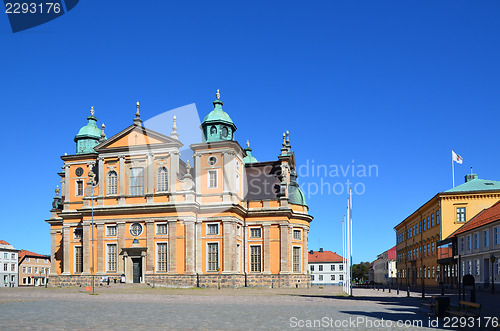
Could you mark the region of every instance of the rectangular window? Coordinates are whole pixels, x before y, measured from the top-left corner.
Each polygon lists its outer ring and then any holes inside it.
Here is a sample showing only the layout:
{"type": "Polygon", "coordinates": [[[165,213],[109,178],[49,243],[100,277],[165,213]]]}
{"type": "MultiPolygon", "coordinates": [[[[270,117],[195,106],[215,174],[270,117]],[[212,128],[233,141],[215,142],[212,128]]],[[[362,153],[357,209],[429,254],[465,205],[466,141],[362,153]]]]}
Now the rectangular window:
{"type": "Polygon", "coordinates": [[[295,230],[294,228],[293,233],[293,239],[297,240],[301,240],[301,230],[295,230]]]}
{"type": "Polygon", "coordinates": [[[250,246],[251,253],[250,260],[251,264],[250,267],[250,271],[253,272],[261,272],[261,246],[250,246]]]}
{"type": "Polygon", "coordinates": [[[4,259],[8,259],[8,253],[4,253],[4,259]]]}
{"type": "Polygon", "coordinates": [[[427,228],[430,229],[430,218],[428,215],[427,220],[427,228]]]}
{"type": "Polygon", "coordinates": [[[461,237],[460,240],[460,251],[463,252],[465,247],[464,241],[464,237],[461,237]]]}
{"type": "Polygon", "coordinates": [[[471,235],[468,235],[467,238],[467,250],[471,250],[472,248],[471,243],[472,239],[471,235]]]}
{"type": "Polygon", "coordinates": [[[27,268],[25,267],[22,268],[24,274],[26,274],[27,270],[27,268]]]}
{"type": "Polygon", "coordinates": [[[157,246],[157,262],[158,260],[157,271],[160,272],[166,272],[168,267],[168,257],[167,253],[168,245],[167,243],[158,243],[157,246]]]}
{"type": "Polygon", "coordinates": [[[424,219],[423,224],[423,231],[427,230],[426,229],[426,223],[424,219]]]}
{"type": "Polygon", "coordinates": [[[339,275],[339,280],[343,281],[343,275],[339,275]]]}
{"type": "Polygon", "coordinates": [[[322,281],[323,279],[323,275],[319,275],[319,281],[322,281]]]}
{"type": "Polygon", "coordinates": [[[160,235],[164,235],[168,234],[168,224],[164,223],[160,224],[157,224],[157,229],[156,233],[160,235]]]}
{"type": "Polygon", "coordinates": [[[219,234],[218,228],[218,224],[207,224],[207,234],[210,235],[215,235],[219,234]]]}
{"type": "Polygon", "coordinates": [[[323,265],[319,265],[318,268],[319,271],[323,271],[323,265]]]}
{"type": "Polygon", "coordinates": [[[75,188],[76,190],[75,195],[78,196],[83,196],[84,192],[84,181],[82,180],[78,180],[77,179],[75,188]]]}
{"type": "Polygon", "coordinates": [[[236,191],[239,192],[240,190],[240,175],[238,174],[236,174],[236,191]]]}
{"type": "Polygon", "coordinates": [[[241,237],[241,226],[239,225],[237,225],[237,236],[240,237],[241,237]]]}
{"type": "Polygon", "coordinates": [[[144,194],[144,175],[143,170],[145,169],[141,167],[137,167],[135,168],[131,168],[130,171],[130,177],[129,194],[133,196],[140,196],[144,194]]]}
{"type": "Polygon", "coordinates": [[[250,237],[253,238],[261,238],[261,228],[250,228],[250,237]]]}
{"type": "Polygon", "coordinates": [[[334,281],[335,281],[335,275],[331,275],[331,280],[334,281]]]}
{"type": "Polygon", "coordinates": [[[217,188],[217,170],[209,170],[208,173],[208,188],[217,188]]]}
{"type": "Polygon", "coordinates": [[[440,210],[436,211],[436,225],[440,224],[440,218],[439,211],[440,210]]]}
{"type": "Polygon", "coordinates": [[[116,195],[117,193],[117,184],[118,186],[117,179],[117,173],[114,171],[110,171],[107,176],[108,182],[107,191],[107,195],[116,195]]]}
{"type": "Polygon", "coordinates": [[[301,247],[293,247],[293,272],[301,272],[301,247]]]}
{"type": "Polygon", "coordinates": [[[107,226],[107,231],[106,235],[112,237],[113,237],[117,236],[117,226],[115,225],[111,225],[113,226],[107,226]]]}
{"type": "Polygon", "coordinates": [[[496,245],[500,244],[500,227],[495,227],[494,230],[494,244],[496,245]]]}
{"type": "Polygon", "coordinates": [[[11,272],[15,272],[16,270],[16,264],[11,264],[11,272]]]}
{"type": "Polygon", "coordinates": [[[484,247],[488,247],[489,245],[489,230],[485,230],[484,233],[484,247]]]}
{"type": "Polygon", "coordinates": [[[26,285],[27,283],[27,278],[23,278],[23,285],[26,285]]]}
{"type": "Polygon", "coordinates": [[[81,246],[75,246],[75,273],[82,273],[83,271],[83,247],[81,246]]]}
{"type": "Polygon", "coordinates": [[[339,270],[342,271],[344,270],[344,267],[342,263],[340,266],[339,264],[339,270]]]}
{"type": "Polygon", "coordinates": [[[32,274],[32,267],[28,267],[28,274],[32,274]]]}
{"type": "Polygon", "coordinates": [[[475,249],[479,249],[479,233],[475,233],[474,236],[474,247],[475,249]]]}
{"type": "Polygon", "coordinates": [[[81,228],[77,228],[75,229],[74,230],[74,239],[82,239],[83,237],[83,229],[81,228]]]}
{"type": "MultiPolygon", "coordinates": [[[[35,258],[35,263],[38,263],[39,262],[38,258],[35,258]]],[[[14,258],[14,256],[11,257],[14,258]]]]}
{"type": "Polygon", "coordinates": [[[457,221],[458,222],[465,222],[466,216],[465,211],[466,213],[466,208],[464,207],[459,207],[456,209],[457,221]]]}
{"type": "Polygon", "coordinates": [[[478,275],[480,274],[480,265],[479,260],[475,260],[475,274],[478,275]]]}
{"type": "Polygon", "coordinates": [[[11,259],[15,259],[16,257],[15,258],[15,253],[12,253],[11,255],[11,259]]]}
{"type": "Polygon", "coordinates": [[[26,258],[26,262],[30,262],[30,258],[26,258]]]}
{"type": "Polygon", "coordinates": [[[333,263],[331,266],[331,271],[335,271],[335,266],[333,263]]]}
{"type": "Polygon", "coordinates": [[[117,270],[117,244],[108,244],[107,247],[108,250],[107,255],[107,271],[110,272],[116,272],[117,270]]]}
{"type": "Polygon", "coordinates": [[[218,243],[209,243],[207,244],[208,258],[208,271],[218,271],[218,243]]]}
{"type": "Polygon", "coordinates": [[[34,273],[37,274],[38,274],[38,267],[34,267],[34,273]]]}
{"type": "Polygon", "coordinates": [[[311,275],[311,281],[314,281],[315,277],[314,275],[311,275]]]}
{"type": "Polygon", "coordinates": [[[431,214],[431,227],[434,227],[434,214],[431,214]]]}
{"type": "Polygon", "coordinates": [[[310,268],[311,271],[314,271],[314,265],[311,265],[310,268]]]}

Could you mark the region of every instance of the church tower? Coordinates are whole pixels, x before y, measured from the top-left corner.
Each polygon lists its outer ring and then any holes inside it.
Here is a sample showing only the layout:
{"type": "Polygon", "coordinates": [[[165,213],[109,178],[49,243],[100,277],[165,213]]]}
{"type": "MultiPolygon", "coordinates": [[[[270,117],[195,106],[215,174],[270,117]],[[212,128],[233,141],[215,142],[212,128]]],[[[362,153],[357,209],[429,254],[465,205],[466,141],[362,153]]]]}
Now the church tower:
{"type": "Polygon", "coordinates": [[[74,140],[76,143],[76,154],[80,154],[95,153],[94,147],[99,144],[100,140],[104,137],[101,137],[101,130],[97,126],[97,119],[94,115],[94,110],[92,106],[90,111],[91,115],[87,117],[88,123],[80,129],[74,140]]]}
{"type": "Polygon", "coordinates": [[[222,107],[223,103],[220,99],[220,94],[218,89],[216,95],[216,99],[217,100],[213,101],[214,108],[204,119],[201,125],[203,137],[203,142],[230,141],[234,141],[234,132],[236,131],[236,127],[229,115],[223,111],[222,107]]]}

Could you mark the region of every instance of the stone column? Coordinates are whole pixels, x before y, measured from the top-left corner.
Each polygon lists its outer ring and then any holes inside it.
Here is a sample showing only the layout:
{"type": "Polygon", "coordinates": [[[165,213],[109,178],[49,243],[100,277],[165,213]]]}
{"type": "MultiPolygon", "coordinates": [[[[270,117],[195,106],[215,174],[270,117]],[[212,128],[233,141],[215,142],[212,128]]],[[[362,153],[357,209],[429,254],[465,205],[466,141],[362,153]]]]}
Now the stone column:
{"type": "Polygon", "coordinates": [[[194,218],[192,219],[185,219],[184,223],[185,225],[185,271],[186,274],[195,274],[195,222],[194,218]]]}
{"type": "Polygon", "coordinates": [[[271,246],[270,235],[271,233],[270,228],[271,228],[270,224],[264,224],[263,227],[263,258],[264,256],[263,265],[263,273],[266,274],[270,274],[271,272],[271,246]]]}
{"type": "Polygon", "coordinates": [[[83,237],[82,241],[83,251],[83,273],[81,274],[89,275],[90,273],[90,262],[91,258],[90,251],[90,224],[88,221],[84,221],[83,224],[83,237]]]}
{"type": "Polygon", "coordinates": [[[70,230],[69,226],[62,226],[63,236],[63,275],[70,275],[70,230]]]}
{"type": "Polygon", "coordinates": [[[56,262],[56,256],[57,248],[58,246],[56,241],[57,239],[57,230],[52,230],[50,231],[51,243],[51,258],[50,275],[57,275],[57,271],[56,266],[57,266],[56,262]]]}
{"type": "MultiPolygon", "coordinates": [[[[118,247],[118,253],[119,255],[121,251],[125,246],[125,222],[117,222],[117,227],[118,247]]],[[[118,258],[117,272],[121,275],[121,274],[125,274],[124,258],[118,258]]]]}
{"type": "Polygon", "coordinates": [[[124,204],[124,197],[126,193],[125,182],[126,178],[125,161],[125,156],[121,155],[119,157],[119,203],[120,205],[124,204]]]}
{"type": "Polygon", "coordinates": [[[70,169],[69,165],[64,165],[64,170],[65,174],[64,181],[63,198],[64,196],[63,210],[68,212],[69,208],[70,196],[70,169]]]}
{"type": "Polygon", "coordinates": [[[195,229],[195,263],[196,273],[202,274],[202,258],[203,260],[202,251],[202,222],[198,220],[196,220],[195,229]]]}
{"type": "Polygon", "coordinates": [[[94,244],[97,252],[97,270],[96,274],[104,274],[105,272],[105,260],[104,239],[104,223],[98,223],[97,225],[97,229],[96,240],[94,244]]]}
{"type": "Polygon", "coordinates": [[[155,253],[156,251],[154,246],[155,226],[154,221],[150,220],[149,220],[147,221],[146,222],[146,242],[147,248],[146,267],[145,265],[146,270],[146,274],[150,274],[154,273],[152,268],[155,264],[155,253]]]}
{"type": "Polygon", "coordinates": [[[177,176],[178,171],[179,173],[179,161],[180,151],[176,150],[170,154],[170,167],[169,171],[170,176],[169,185],[169,191],[172,192],[176,192],[176,187],[175,187],[177,176]]]}
{"type": "MultiPolygon", "coordinates": [[[[98,157],[98,170],[99,182],[98,187],[99,185],[98,192],[98,197],[103,198],[104,196],[105,179],[104,176],[104,166],[103,157],[98,157]]],[[[99,199],[100,202],[102,202],[102,199],[99,199]]],[[[100,203],[101,206],[104,203],[100,203]]]]}
{"type": "Polygon", "coordinates": [[[308,234],[309,230],[304,228],[303,231],[303,255],[302,272],[303,274],[307,274],[308,264],[308,234]]]}
{"type": "Polygon", "coordinates": [[[176,257],[176,241],[177,237],[176,232],[176,228],[177,220],[169,220],[168,225],[168,273],[173,273],[173,274],[177,273],[177,269],[176,264],[177,264],[176,257]]]}
{"type": "Polygon", "coordinates": [[[280,274],[289,274],[290,256],[289,244],[290,240],[289,235],[289,230],[288,232],[289,227],[288,224],[280,224],[280,274]]]}
{"type": "Polygon", "coordinates": [[[233,245],[232,244],[232,225],[230,221],[223,221],[222,225],[223,229],[223,252],[222,273],[234,273],[234,258],[232,258],[233,245]]]}

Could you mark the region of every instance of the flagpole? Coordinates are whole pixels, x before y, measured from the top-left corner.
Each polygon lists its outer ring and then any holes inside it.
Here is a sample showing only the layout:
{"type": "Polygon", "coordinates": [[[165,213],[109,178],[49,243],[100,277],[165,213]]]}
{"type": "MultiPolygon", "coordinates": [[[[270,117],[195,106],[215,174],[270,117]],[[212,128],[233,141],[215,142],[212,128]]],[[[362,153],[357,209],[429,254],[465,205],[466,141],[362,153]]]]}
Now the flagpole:
{"type": "MultiPolygon", "coordinates": [[[[343,267],[342,274],[343,274],[346,272],[344,271],[345,265],[345,228],[344,229],[345,223],[345,215],[344,218],[342,221],[342,258],[343,262],[342,263],[343,267]]],[[[342,283],[343,288],[345,291],[345,281],[343,276],[342,283]]]]}
{"type": "Polygon", "coordinates": [[[350,216],[349,203],[349,199],[347,199],[348,204],[347,207],[346,227],[346,265],[347,269],[346,274],[347,274],[346,281],[347,279],[346,286],[346,292],[348,295],[348,290],[350,286],[350,282],[349,273],[350,273],[349,268],[350,263],[349,262],[349,222],[350,216]]]}
{"type": "Polygon", "coordinates": [[[350,215],[351,218],[349,223],[350,225],[350,248],[350,276],[351,280],[350,287],[350,294],[352,297],[352,190],[350,187],[350,212],[351,210],[350,215]]]}
{"type": "Polygon", "coordinates": [[[452,152],[452,177],[453,187],[455,187],[454,172],[454,163],[453,154],[453,150],[452,152]]]}

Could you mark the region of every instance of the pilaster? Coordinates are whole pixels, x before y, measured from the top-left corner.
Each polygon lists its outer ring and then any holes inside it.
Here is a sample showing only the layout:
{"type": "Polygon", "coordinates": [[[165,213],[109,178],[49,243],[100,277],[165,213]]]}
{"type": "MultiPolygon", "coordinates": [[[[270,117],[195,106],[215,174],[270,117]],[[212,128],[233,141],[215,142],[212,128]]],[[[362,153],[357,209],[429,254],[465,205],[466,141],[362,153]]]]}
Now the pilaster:
{"type": "Polygon", "coordinates": [[[177,224],[177,220],[169,220],[168,223],[168,273],[173,273],[173,274],[177,273],[176,249],[176,245],[177,237],[176,232],[177,224]]]}
{"type": "Polygon", "coordinates": [[[155,264],[155,259],[156,251],[154,245],[155,226],[154,221],[150,220],[146,221],[146,241],[147,251],[146,266],[143,268],[146,268],[146,274],[150,274],[154,273],[152,268],[155,264]]]}
{"type": "Polygon", "coordinates": [[[289,248],[290,246],[289,229],[289,225],[287,224],[280,224],[280,274],[288,274],[289,272],[289,264],[290,252],[289,248]]]}
{"type": "Polygon", "coordinates": [[[270,238],[271,230],[270,232],[271,225],[269,224],[264,224],[263,227],[263,258],[264,256],[263,263],[263,273],[266,274],[270,274],[271,272],[271,243],[270,238]]]}
{"type": "Polygon", "coordinates": [[[177,175],[179,171],[179,163],[180,151],[176,150],[170,154],[170,172],[169,191],[172,192],[176,192],[176,187],[177,175]]]}
{"type": "Polygon", "coordinates": [[[195,218],[191,219],[184,219],[185,229],[185,240],[184,238],[185,246],[185,274],[195,274],[195,218]]]}
{"type": "Polygon", "coordinates": [[[146,165],[147,173],[147,184],[146,191],[147,203],[153,203],[154,183],[154,172],[153,159],[153,155],[154,154],[150,153],[147,156],[147,167],[146,165]]]}
{"type": "Polygon", "coordinates": [[[70,196],[70,169],[69,165],[64,164],[64,169],[65,175],[64,179],[65,183],[63,191],[64,201],[63,206],[63,210],[68,212],[69,208],[70,196]]]}
{"type": "Polygon", "coordinates": [[[98,175],[99,179],[98,190],[98,195],[97,204],[102,206],[104,203],[103,197],[104,197],[105,180],[104,169],[104,161],[103,157],[98,157],[98,175]]]}
{"type": "MultiPolygon", "coordinates": [[[[125,247],[125,222],[117,222],[117,228],[118,248],[118,254],[120,254],[122,249],[125,247]]],[[[124,258],[118,258],[117,272],[120,274],[124,274],[125,272],[124,258]]]]}
{"type": "Polygon", "coordinates": [[[63,236],[63,275],[70,275],[70,230],[69,226],[62,226],[63,236]]]}
{"type": "Polygon", "coordinates": [[[56,241],[57,239],[57,230],[52,230],[50,231],[51,243],[51,260],[50,275],[57,275],[56,262],[57,264],[56,258],[57,246],[58,246],[56,241]]]}
{"type": "Polygon", "coordinates": [[[223,233],[223,254],[222,273],[234,273],[234,259],[233,248],[232,242],[235,234],[233,234],[232,223],[231,221],[222,221],[223,233]]]}
{"type": "Polygon", "coordinates": [[[202,222],[197,220],[195,226],[195,263],[196,273],[201,274],[202,272],[202,258],[203,260],[202,251],[202,222]]]}
{"type": "Polygon", "coordinates": [[[302,272],[303,274],[307,274],[308,264],[308,234],[309,230],[304,228],[303,231],[303,255],[302,272]]]}
{"type": "Polygon", "coordinates": [[[83,275],[89,275],[90,273],[90,261],[91,257],[90,252],[90,224],[88,221],[84,221],[83,224],[83,236],[82,240],[83,250],[83,275]]]}
{"type": "Polygon", "coordinates": [[[125,166],[125,156],[121,155],[119,158],[119,205],[123,205],[125,201],[124,197],[126,193],[125,186],[126,173],[125,166]]]}
{"type": "Polygon", "coordinates": [[[97,274],[104,274],[105,272],[105,261],[104,240],[104,223],[97,223],[97,230],[96,228],[97,233],[96,235],[97,239],[95,243],[97,254],[97,274]]]}

